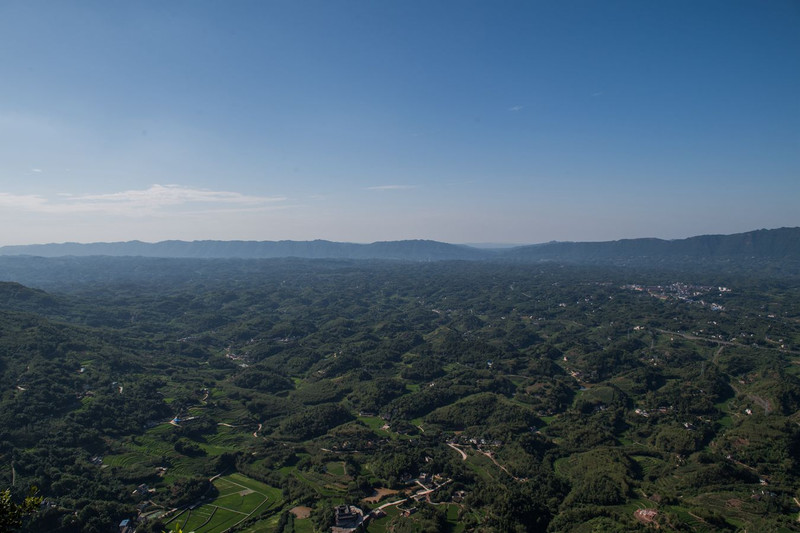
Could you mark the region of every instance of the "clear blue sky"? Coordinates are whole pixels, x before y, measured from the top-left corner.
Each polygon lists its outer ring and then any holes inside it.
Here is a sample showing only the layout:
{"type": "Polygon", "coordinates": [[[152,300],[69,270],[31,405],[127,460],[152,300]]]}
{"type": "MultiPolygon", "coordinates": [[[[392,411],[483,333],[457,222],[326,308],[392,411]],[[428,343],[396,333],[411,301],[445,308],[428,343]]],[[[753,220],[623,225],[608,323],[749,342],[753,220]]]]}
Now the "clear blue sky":
{"type": "Polygon", "coordinates": [[[0,244],[182,239],[329,240],[361,242],[419,237],[454,242],[532,243],[553,240],[603,240],[650,236],[668,238],[800,225],[800,2],[796,1],[420,1],[58,1],[6,0],[0,3],[0,244]]]}

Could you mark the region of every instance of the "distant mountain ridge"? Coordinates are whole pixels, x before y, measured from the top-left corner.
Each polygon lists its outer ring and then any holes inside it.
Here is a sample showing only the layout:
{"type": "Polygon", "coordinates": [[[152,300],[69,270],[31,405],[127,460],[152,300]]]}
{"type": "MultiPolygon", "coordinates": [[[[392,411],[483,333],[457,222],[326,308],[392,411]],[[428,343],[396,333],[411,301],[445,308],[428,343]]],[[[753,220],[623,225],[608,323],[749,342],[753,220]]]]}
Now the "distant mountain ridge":
{"type": "Polygon", "coordinates": [[[513,248],[506,253],[507,257],[519,260],[552,260],[577,262],[649,258],[653,259],[674,258],[715,259],[768,258],[772,259],[787,258],[800,259],[800,227],[794,228],[765,229],[730,235],[706,235],[674,240],[665,240],[652,238],[629,239],[601,242],[557,242],[513,248]]]}
{"type": "Polygon", "coordinates": [[[599,242],[556,242],[491,250],[428,240],[385,241],[368,244],[346,243],[322,240],[306,241],[179,241],[175,240],[152,243],[137,241],[87,244],[73,243],[8,246],[0,247],[0,255],[22,255],[46,257],[83,256],[128,256],[174,258],[232,258],[255,259],[292,257],[309,259],[392,260],[419,261],[464,260],[493,260],[522,262],[555,261],[582,263],[596,263],[675,259],[800,259],[800,227],[793,228],[765,229],[730,235],[706,235],[674,240],[646,238],[599,242]]]}
{"type": "Polygon", "coordinates": [[[335,242],[323,240],[305,241],[182,241],[173,240],[154,243],[136,241],[105,243],[71,243],[11,246],[0,247],[0,255],[30,255],[43,257],[128,256],[172,258],[200,258],[204,259],[227,258],[238,258],[253,259],[293,257],[311,259],[370,259],[424,261],[455,260],[478,260],[490,257],[492,253],[465,246],[427,240],[388,241],[365,244],[335,242]]]}

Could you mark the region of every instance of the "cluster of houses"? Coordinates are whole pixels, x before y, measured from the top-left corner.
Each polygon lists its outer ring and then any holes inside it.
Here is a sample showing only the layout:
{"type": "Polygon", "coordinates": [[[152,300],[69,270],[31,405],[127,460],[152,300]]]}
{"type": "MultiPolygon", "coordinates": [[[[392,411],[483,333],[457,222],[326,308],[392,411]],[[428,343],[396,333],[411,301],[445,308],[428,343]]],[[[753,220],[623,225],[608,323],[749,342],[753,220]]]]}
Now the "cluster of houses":
{"type": "Polygon", "coordinates": [[[132,493],[133,496],[142,497],[146,497],[156,492],[155,489],[151,488],[146,484],[143,483],[138,486],[132,493]]]}
{"type": "Polygon", "coordinates": [[[239,366],[243,368],[250,366],[246,363],[249,361],[249,352],[245,352],[244,354],[237,354],[232,351],[232,347],[228,347],[226,350],[225,357],[235,362],[240,362],[239,366]]]}
{"type": "Polygon", "coordinates": [[[638,415],[646,418],[655,413],[665,414],[673,410],[673,406],[665,407],[663,406],[658,408],[654,411],[649,411],[641,408],[637,408],[633,411],[638,415]]]}
{"type": "MultiPolygon", "coordinates": [[[[358,529],[362,524],[366,524],[371,519],[383,518],[387,514],[383,509],[388,506],[403,505],[415,501],[430,500],[430,494],[453,481],[438,474],[421,473],[416,477],[409,475],[402,476],[401,481],[411,485],[416,485],[421,489],[409,497],[385,504],[365,515],[362,509],[352,505],[339,505],[334,508],[334,524],[331,528],[331,533],[350,533],[358,529]]],[[[416,512],[417,508],[412,506],[401,509],[400,514],[404,516],[410,516],[416,512]]],[[[467,493],[458,490],[453,501],[461,501],[467,493]]]]}
{"type": "MultiPolygon", "coordinates": [[[[693,285],[678,282],[664,286],[659,285],[655,286],[646,286],[635,284],[622,285],[622,289],[631,290],[639,292],[645,292],[656,298],[661,300],[676,299],[691,303],[696,301],[695,298],[709,293],[714,291],[718,291],[720,296],[724,293],[729,293],[733,291],[730,288],[721,286],[717,287],[693,285]]],[[[710,303],[710,307],[712,311],[723,311],[725,306],[715,303],[710,303]]],[[[709,305],[702,299],[697,302],[704,306],[709,305]]]]}
{"type": "Polygon", "coordinates": [[[446,442],[447,444],[462,445],[470,445],[480,449],[484,447],[499,447],[503,445],[503,441],[495,439],[493,440],[488,440],[482,437],[476,436],[469,436],[464,434],[460,434],[454,436],[446,442]]]}
{"type": "Polygon", "coordinates": [[[164,508],[154,502],[150,499],[156,491],[154,488],[150,488],[147,484],[141,484],[132,491],[132,495],[140,502],[136,505],[137,515],[133,518],[123,519],[119,524],[119,533],[134,533],[137,526],[146,522],[154,516],[164,515],[164,508]]]}
{"type": "Polygon", "coordinates": [[[360,508],[350,505],[339,505],[334,510],[334,525],[331,530],[332,533],[349,533],[357,529],[364,521],[364,513],[360,508]]]}

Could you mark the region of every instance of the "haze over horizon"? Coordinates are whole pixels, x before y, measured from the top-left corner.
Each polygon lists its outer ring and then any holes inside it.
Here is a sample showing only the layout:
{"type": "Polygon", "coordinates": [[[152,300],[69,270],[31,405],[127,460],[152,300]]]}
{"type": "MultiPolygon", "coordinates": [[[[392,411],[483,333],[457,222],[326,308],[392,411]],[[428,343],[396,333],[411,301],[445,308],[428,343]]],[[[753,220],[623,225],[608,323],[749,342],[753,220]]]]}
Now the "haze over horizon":
{"type": "MultiPolygon", "coordinates": [[[[0,243],[0,252],[4,249],[23,249],[27,247],[46,247],[66,245],[99,245],[137,243],[148,245],[164,244],[172,242],[176,243],[211,242],[227,243],[240,242],[246,243],[293,242],[299,243],[321,241],[342,244],[369,245],[390,242],[426,241],[474,248],[480,250],[499,250],[536,245],[541,245],[557,243],[597,243],[614,242],[630,240],[626,238],[597,240],[593,241],[585,240],[552,240],[548,241],[511,243],[505,242],[455,242],[439,241],[432,239],[422,239],[411,238],[407,239],[367,241],[335,241],[327,239],[192,239],[167,239],[155,241],[136,239],[109,241],[69,241],[30,243],[15,245],[7,245],[0,243]]],[[[781,228],[759,228],[734,234],[712,234],[694,235],[672,239],[660,239],[664,241],[682,241],[696,237],[713,236],[727,236],[750,233],[754,231],[770,231],[782,229],[796,229],[783,227],[781,228]]],[[[661,238],[655,237],[636,237],[632,240],[642,239],[661,238]]]]}
{"type": "Polygon", "coordinates": [[[369,3],[365,1],[60,3],[11,1],[0,4],[0,65],[0,244],[188,240],[326,240],[355,243],[423,238],[452,243],[538,243],[552,241],[599,241],[643,237],[671,239],[800,225],[800,6],[786,0],[766,3],[752,1],[666,2],[427,2],[369,3]]]}

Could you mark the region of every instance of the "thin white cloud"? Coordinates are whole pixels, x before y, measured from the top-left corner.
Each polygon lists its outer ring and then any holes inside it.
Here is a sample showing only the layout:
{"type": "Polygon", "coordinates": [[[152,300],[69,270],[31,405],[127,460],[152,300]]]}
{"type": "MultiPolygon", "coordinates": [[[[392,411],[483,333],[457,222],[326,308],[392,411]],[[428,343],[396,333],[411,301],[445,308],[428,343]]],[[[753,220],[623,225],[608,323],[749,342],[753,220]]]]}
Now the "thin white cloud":
{"type": "Polygon", "coordinates": [[[43,171],[42,169],[38,168],[33,168],[32,167],[31,172],[38,173],[42,173],[43,171]]]}
{"type": "Polygon", "coordinates": [[[39,196],[33,195],[18,195],[0,192],[0,207],[12,209],[19,209],[29,211],[41,211],[46,210],[47,200],[39,196]]]}
{"type": "MultiPolygon", "coordinates": [[[[280,211],[305,207],[305,204],[271,204],[252,207],[231,207],[227,208],[223,207],[211,210],[207,209],[187,210],[182,210],[180,213],[181,216],[206,216],[210,214],[217,215],[259,213],[280,211]]],[[[169,211],[160,211],[157,216],[169,216],[169,211]]]]}
{"type": "Polygon", "coordinates": [[[407,185],[384,185],[380,186],[373,186],[365,188],[368,190],[404,190],[415,189],[417,186],[407,185]]]}
{"type": "Polygon", "coordinates": [[[516,105],[507,109],[509,110],[507,111],[516,112],[520,111],[525,108],[521,105],[516,105]]]}
{"type": "Polygon", "coordinates": [[[194,212],[245,211],[263,210],[272,208],[278,203],[285,201],[286,197],[275,197],[253,196],[235,192],[191,188],[178,185],[161,185],[155,184],[144,190],[131,190],[113,193],[75,195],[67,193],[59,193],[56,198],[48,198],[38,195],[18,195],[7,193],[0,193],[0,206],[24,211],[55,214],[76,214],[87,213],[134,216],[182,213],[188,209],[194,212]]]}

